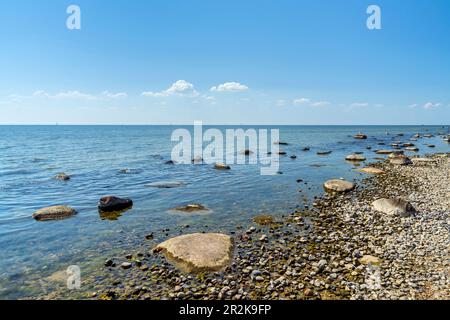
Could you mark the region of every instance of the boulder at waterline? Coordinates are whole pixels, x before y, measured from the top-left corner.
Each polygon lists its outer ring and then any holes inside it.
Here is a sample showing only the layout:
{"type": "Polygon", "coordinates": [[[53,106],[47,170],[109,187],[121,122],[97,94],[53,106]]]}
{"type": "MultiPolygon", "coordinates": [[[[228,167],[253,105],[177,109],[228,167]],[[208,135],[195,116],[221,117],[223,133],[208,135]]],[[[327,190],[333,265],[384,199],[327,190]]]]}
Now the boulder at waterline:
{"type": "Polygon", "coordinates": [[[343,180],[337,179],[333,179],[335,180],[330,180],[324,183],[324,189],[328,192],[337,192],[339,193],[344,192],[348,192],[354,189],[355,188],[355,184],[351,182],[343,180]]]}
{"type": "Polygon", "coordinates": [[[242,151],[241,154],[243,154],[249,156],[253,154],[254,152],[248,149],[246,149],[242,151]]]}
{"type": "Polygon", "coordinates": [[[55,178],[57,180],[63,181],[67,181],[71,179],[70,176],[64,173],[60,173],[56,175],[55,178]]]}
{"type": "Polygon", "coordinates": [[[389,160],[390,164],[397,165],[408,165],[412,164],[412,162],[408,157],[399,155],[401,156],[398,156],[389,158],[389,160]]]}
{"type": "Polygon", "coordinates": [[[288,143],[286,142],[285,142],[278,141],[273,143],[276,145],[288,145],[288,143]]]}
{"type": "Polygon", "coordinates": [[[413,152],[418,152],[419,150],[419,148],[415,147],[406,147],[405,150],[413,152]]]}
{"type": "Polygon", "coordinates": [[[377,175],[380,174],[384,174],[384,171],[380,169],[372,167],[368,167],[364,168],[358,169],[359,172],[369,174],[373,174],[377,175]]]}
{"type": "Polygon", "coordinates": [[[390,215],[398,215],[402,217],[407,217],[413,215],[416,211],[412,205],[408,202],[400,199],[389,199],[384,198],[377,200],[372,203],[374,210],[390,215]]]}
{"type": "Polygon", "coordinates": [[[230,170],[231,168],[231,167],[225,164],[221,163],[216,163],[214,166],[215,169],[220,170],[230,170]]]}
{"type": "Polygon", "coordinates": [[[156,182],[150,183],[145,185],[145,187],[156,188],[165,189],[181,187],[186,185],[186,183],[179,181],[158,181],[160,182],[156,182]]]}
{"type": "Polygon", "coordinates": [[[59,220],[66,219],[71,217],[77,213],[76,210],[68,206],[51,206],[53,207],[49,207],[41,209],[35,212],[32,216],[35,220],[40,221],[44,221],[59,220]]]}
{"type": "Polygon", "coordinates": [[[100,212],[113,212],[122,211],[131,208],[133,205],[133,201],[130,199],[124,199],[113,196],[105,196],[100,199],[98,203],[98,208],[100,212]]]}
{"type": "Polygon", "coordinates": [[[225,234],[209,233],[204,234],[200,233],[195,233],[176,237],[168,240],[158,245],[155,249],[156,252],[162,252],[171,263],[185,272],[218,271],[230,264],[233,250],[233,242],[231,237],[225,234]]]}
{"type": "Polygon", "coordinates": [[[349,155],[346,157],[346,161],[365,161],[366,159],[365,157],[359,154],[351,154],[353,155],[349,155]]]}

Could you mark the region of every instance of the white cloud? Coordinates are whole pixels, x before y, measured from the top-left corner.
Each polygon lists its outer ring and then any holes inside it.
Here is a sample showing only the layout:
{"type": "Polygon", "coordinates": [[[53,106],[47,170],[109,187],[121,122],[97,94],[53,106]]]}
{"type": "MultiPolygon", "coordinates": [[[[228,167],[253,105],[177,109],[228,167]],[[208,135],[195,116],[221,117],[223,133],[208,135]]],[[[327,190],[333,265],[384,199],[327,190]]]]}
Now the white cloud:
{"type": "Polygon", "coordinates": [[[418,104],[412,104],[407,107],[409,108],[414,108],[418,107],[418,104]]]}
{"type": "Polygon", "coordinates": [[[357,102],[353,103],[349,106],[354,107],[365,107],[369,106],[369,103],[365,102],[357,102]]]}
{"type": "Polygon", "coordinates": [[[311,103],[311,106],[314,107],[322,107],[329,106],[330,104],[330,102],[326,101],[317,101],[319,102],[315,102],[311,103]]]}
{"type": "Polygon", "coordinates": [[[184,80],[179,80],[172,84],[172,86],[165,90],[160,92],[144,92],[143,91],[142,96],[153,97],[167,97],[176,95],[181,96],[185,96],[196,97],[200,94],[194,89],[194,85],[184,80]]]}
{"type": "Polygon", "coordinates": [[[296,99],[292,102],[296,105],[303,105],[309,103],[311,100],[307,98],[298,98],[300,99],[296,99]]]}
{"type": "Polygon", "coordinates": [[[217,86],[212,87],[210,90],[212,92],[232,92],[245,91],[249,89],[248,86],[241,84],[237,82],[226,82],[228,83],[221,84],[217,86]]]}
{"type": "Polygon", "coordinates": [[[96,96],[78,91],[70,91],[62,92],[52,95],[44,91],[40,90],[33,93],[33,97],[45,98],[56,99],[75,99],[90,100],[94,100],[98,99],[96,96]]]}
{"type": "Polygon", "coordinates": [[[435,103],[429,102],[427,103],[422,107],[428,110],[435,109],[433,108],[439,107],[443,104],[439,103],[435,103]]]}
{"type": "Polygon", "coordinates": [[[124,98],[128,97],[128,94],[126,93],[121,92],[117,93],[112,93],[108,91],[104,91],[103,93],[102,91],[102,95],[107,98],[114,99],[124,98]]]}
{"type": "Polygon", "coordinates": [[[286,106],[286,101],[284,100],[277,100],[275,104],[276,104],[277,107],[281,107],[286,106]]]}

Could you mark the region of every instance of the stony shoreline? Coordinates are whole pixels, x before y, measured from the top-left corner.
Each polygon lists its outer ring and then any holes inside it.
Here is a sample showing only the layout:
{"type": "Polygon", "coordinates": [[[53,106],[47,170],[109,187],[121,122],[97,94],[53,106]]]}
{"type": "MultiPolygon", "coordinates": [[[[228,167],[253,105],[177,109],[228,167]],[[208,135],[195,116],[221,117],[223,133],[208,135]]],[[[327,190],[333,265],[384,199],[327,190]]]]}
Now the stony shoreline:
{"type": "Polygon", "coordinates": [[[450,235],[450,154],[428,156],[434,161],[413,161],[412,165],[402,166],[390,164],[388,160],[370,165],[386,172],[379,175],[369,175],[351,192],[331,195],[325,194],[314,202],[314,207],[306,211],[293,212],[277,221],[260,225],[250,222],[247,228],[238,228],[233,235],[234,251],[231,265],[221,272],[187,274],[180,271],[153,250],[153,243],[144,244],[140,251],[129,254],[120,261],[108,261],[102,269],[101,283],[95,283],[94,288],[87,298],[107,300],[116,299],[225,299],[229,300],[252,299],[326,299],[450,299],[449,257],[450,235]],[[405,200],[412,204],[417,211],[413,216],[405,217],[377,212],[371,207],[372,202],[381,198],[393,198],[405,200]]]}

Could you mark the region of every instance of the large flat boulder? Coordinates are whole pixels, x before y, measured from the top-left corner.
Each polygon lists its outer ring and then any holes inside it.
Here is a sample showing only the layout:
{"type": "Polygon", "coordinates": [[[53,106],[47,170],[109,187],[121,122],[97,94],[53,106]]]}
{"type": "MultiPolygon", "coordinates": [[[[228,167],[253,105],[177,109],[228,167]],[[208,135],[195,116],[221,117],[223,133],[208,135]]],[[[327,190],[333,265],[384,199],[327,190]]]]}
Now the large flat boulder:
{"type": "Polygon", "coordinates": [[[200,233],[195,233],[172,238],[158,245],[154,250],[164,254],[168,260],[180,269],[185,272],[218,271],[230,264],[232,258],[233,246],[233,242],[231,237],[225,234],[209,233],[204,234],[200,233]]]}
{"type": "Polygon", "coordinates": [[[400,199],[389,199],[383,198],[377,200],[372,203],[372,207],[377,211],[382,212],[389,215],[398,215],[402,217],[407,217],[413,215],[416,211],[412,205],[408,202],[400,199]]]}
{"type": "Polygon", "coordinates": [[[69,218],[76,214],[76,210],[68,206],[51,206],[53,207],[49,207],[41,209],[35,212],[32,216],[35,220],[40,221],[60,220],[69,218]]]}
{"type": "Polygon", "coordinates": [[[348,192],[354,189],[355,188],[355,184],[351,182],[343,180],[337,179],[333,179],[335,180],[330,180],[324,183],[324,189],[328,192],[336,193],[348,192]]]}

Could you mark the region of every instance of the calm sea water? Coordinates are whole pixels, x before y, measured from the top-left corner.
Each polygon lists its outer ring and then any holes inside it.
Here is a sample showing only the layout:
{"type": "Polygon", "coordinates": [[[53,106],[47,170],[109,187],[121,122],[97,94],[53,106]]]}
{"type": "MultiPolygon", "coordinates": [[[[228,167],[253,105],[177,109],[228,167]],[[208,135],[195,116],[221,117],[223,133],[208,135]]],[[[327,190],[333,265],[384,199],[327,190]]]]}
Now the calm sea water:
{"type": "MultiPolygon", "coordinates": [[[[167,126],[0,126],[0,298],[18,298],[43,294],[43,285],[51,275],[71,265],[79,265],[86,274],[99,267],[106,258],[140,244],[147,233],[154,232],[158,240],[163,229],[174,229],[188,223],[192,231],[205,229],[223,232],[234,231],[237,225],[247,226],[253,216],[260,214],[281,215],[311,202],[314,196],[322,193],[322,182],[332,178],[360,179],[364,176],[356,172],[354,165],[344,161],[345,156],[354,152],[364,152],[369,164],[376,156],[374,152],[366,150],[367,145],[382,150],[395,141],[406,141],[415,133],[447,133],[449,128],[438,126],[369,126],[280,126],[281,140],[291,143],[281,148],[289,155],[280,159],[280,169],[284,174],[275,176],[260,176],[259,165],[232,166],[232,170],[225,172],[214,170],[208,165],[167,165],[174,143],[169,140],[175,127],[167,126]],[[133,198],[135,206],[116,220],[102,220],[96,207],[99,197],[110,194],[133,198]],[[52,222],[36,222],[30,217],[35,210],[56,204],[66,204],[76,208],[79,214],[71,219],[52,222]],[[202,203],[213,211],[208,216],[191,216],[175,215],[168,212],[171,208],[189,203],[202,203]],[[185,187],[170,189],[153,189],[144,186],[150,182],[175,180],[187,183],[185,187]],[[72,176],[69,182],[56,181],[53,177],[62,171],[72,176]],[[368,135],[369,140],[356,140],[351,137],[361,131],[368,135]],[[317,156],[316,151],[334,151],[330,156],[317,156]],[[123,168],[133,169],[132,174],[120,173],[123,168]],[[296,179],[303,179],[307,185],[297,183],[296,179]],[[293,154],[299,156],[295,161],[288,157],[293,154]],[[305,147],[311,147],[311,152],[301,151],[305,147]],[[378,146],[378,142],[385,142],[387,146],[378,146]],[[397,137],[397,133],[404,133],[404,137],[397,137]]],[[[421,154],[450,151],[450,146],[439,137],[422,139],[416,142],[421,154]],[[428,148],[424,143],[435,144],[435,149],[428,148]]],[[[218,127],[223,130],[229,127],[218,127]]]]}

